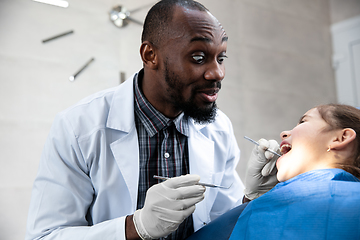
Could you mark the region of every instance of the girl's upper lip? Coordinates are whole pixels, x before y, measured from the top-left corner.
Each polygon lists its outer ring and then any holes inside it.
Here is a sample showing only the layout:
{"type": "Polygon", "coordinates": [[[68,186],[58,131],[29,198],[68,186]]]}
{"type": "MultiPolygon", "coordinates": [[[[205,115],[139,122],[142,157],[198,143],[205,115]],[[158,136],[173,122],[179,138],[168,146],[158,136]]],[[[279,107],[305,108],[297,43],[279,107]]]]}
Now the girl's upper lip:
{"type": "Polygon", "coordinates": [[[284,140],[284,141],[281,142],[280,147],[280,148],[285,144],[292,145],[290,143],[284,140]]]}

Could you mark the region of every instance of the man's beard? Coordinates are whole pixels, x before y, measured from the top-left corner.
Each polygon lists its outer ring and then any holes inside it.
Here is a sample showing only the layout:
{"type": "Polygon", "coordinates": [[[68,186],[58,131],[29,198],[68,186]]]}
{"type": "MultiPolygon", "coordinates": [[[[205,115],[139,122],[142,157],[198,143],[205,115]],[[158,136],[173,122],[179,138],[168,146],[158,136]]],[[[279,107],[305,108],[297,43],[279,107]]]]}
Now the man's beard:
{"type": "Polygon", "coordinates": [[[207,106],[205,108],[201,108],[194,103],[196,93],[198,89],[205,88],[213,88],[215,83],[217,88],[221,89],[221,82],[209,82],[209,85],[196,88],[192,89],[192,93],[190,98],[187,102],[182,95],[181,92],[184,86],[181,81],[179,77],[169,71],[167,66],[167,62],[165,62],[165,79],[168,85],[167,92],[172,95],[172,102],[176,108],[184,112],[185,115],[190,117],[194,119],[196,123],[204,124],[214,122],[217,112],[217,106],[215,102],[211,103],[207,106]]]}

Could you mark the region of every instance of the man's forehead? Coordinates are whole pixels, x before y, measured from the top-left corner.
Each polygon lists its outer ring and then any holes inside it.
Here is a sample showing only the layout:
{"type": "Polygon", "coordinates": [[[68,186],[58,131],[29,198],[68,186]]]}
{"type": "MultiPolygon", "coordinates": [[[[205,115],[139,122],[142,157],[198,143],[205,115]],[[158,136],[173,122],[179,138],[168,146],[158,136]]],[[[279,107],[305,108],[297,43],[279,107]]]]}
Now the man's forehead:
{"type": "Polygon", "coordinates": [[[175,23],[179,28],[180,25],[187,34],[191,41],[203,40],[207,41],[211,41],[214,39],[218,39],[222,41],[227,41],[228,38],[225,31],[220,23],[210,12],[206,11],[202,11],[182,8],[183,9],[176,9],[178,10],[174,17],[175,23]]]}

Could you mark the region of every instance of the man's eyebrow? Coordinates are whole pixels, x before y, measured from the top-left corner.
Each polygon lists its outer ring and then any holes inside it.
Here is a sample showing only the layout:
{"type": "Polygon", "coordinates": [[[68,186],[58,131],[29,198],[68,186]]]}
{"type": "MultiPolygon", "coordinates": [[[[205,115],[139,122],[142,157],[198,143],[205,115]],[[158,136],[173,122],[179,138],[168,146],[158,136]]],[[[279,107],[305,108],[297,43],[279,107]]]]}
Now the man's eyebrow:
{"type": "Polygon", "coordinates": [[[195,37],[191,39],[190,42],[202,41],[207,42],[211,42],[211,39],[206,37],[195,37]]]}
{"type": "MultiPolygon", "coordinates": [[[[190,42],[202,41],[207,42],[211,42],[212,40],[210,38],[204,37],[195,37],[191,39],[190,42]]],[[[225,35],[222,39],[222,42],[228,41],[228,37],[226,36],[225,35]]]]}

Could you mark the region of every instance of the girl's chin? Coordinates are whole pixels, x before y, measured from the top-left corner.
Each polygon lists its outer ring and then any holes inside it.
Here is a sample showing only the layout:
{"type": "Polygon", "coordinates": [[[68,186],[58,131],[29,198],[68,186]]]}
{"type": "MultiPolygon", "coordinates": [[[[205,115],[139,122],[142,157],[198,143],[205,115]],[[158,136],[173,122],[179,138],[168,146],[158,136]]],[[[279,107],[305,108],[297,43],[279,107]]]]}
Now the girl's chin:
{"type": "Polygon", "coordinates": [[[284,182],[289,179],[287,179],[287,178],[280,173],[279,175],[279,171],[277,174],[277,180],[280,182],[284,182]]]}
{"type": "Polygon", "coordinates": [[[279,175],[277,173],[277,179],[280,183],[281,181],[281,179],[279,179],[279,175]]]}

